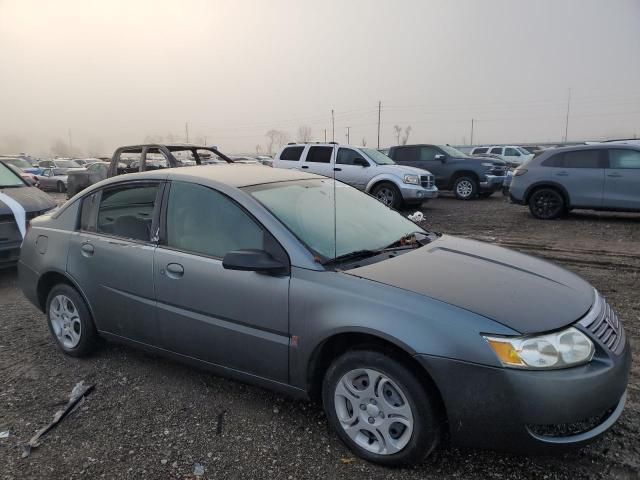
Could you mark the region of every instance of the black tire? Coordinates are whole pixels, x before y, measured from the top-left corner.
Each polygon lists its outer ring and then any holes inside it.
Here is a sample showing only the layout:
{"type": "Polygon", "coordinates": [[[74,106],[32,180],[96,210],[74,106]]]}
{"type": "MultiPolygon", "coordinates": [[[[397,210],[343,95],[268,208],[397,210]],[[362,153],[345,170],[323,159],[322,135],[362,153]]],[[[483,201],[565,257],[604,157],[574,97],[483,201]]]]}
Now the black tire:
{"type": "Polygon", "coordinates": [[[66,187],[62,181],[58,181],[57,184],[57,188],[56,188],[59,193],[63,193],[66,191],[66,187]]]}
{"type": "Polygon", "coordinates": [[[474,199],[477,195],[478,191],[478,184],[476,179],[472,177],[468,176],[462,176],[457,178],[454,182],[453,187],[453,191],[456,197],[461,200],[470,200],[474,199]]]}
{"type": "Polygon", "coordinates": [[[84,300],[75,288],[67,284],[58,284],[51,289],[47,298],[46,308],[47,322],[51,333],[58,347],[65,353],[71,356],[78,357],[85,356],[94,351],[97,346],[99,339],[94,323],[88,308],[84,300]],[[75,345],[71,346],[65,345],[56,332],[56,328],[54,325],[55,310],[59,310],[58,303],[54,304],[54,299],[60,299],[60,297],[66,297],[71,303],[72,308],[66,303],[66,309],[77,314],[78,320],[74,323],[78,328],[71,327],[79,335],[79,339],[75,345]]]}
{"type": "Polygon", "coordinates": [[[557,190],[553,188],[540,188],[532,193],[529,199],[529,208],[532,215],[539,219],[548,220],[557,218],[564,214],[566,210],[566,205],[563,195],[557,190]]]}
{"type": "MultiPolygon", "coordinates": [[[[413,372],[391,356],[372,350],[352,350],[334,360],[325,374],[322,390],[323,404],[329,423],[343,443],[357,455],[368,461],[387,466],[397,466],[417,463],[429,455],[438,444],[441,438],[441,422],[435,406],[434,395],[418,380],[413,372]],[[336,388],[344,375],[352,371],[365,368],[374,370],[384,375],[399,387],[407,401],[413,417],[413,429],[405,446],[395,453],[381,454],[367,450],[357,443],[346,433],[338,416],[335,398],[336,388]]],[[[361,416],[370,414],[368,410],[362,408],[363,404],[351,406],[358,411],[353,413],[357,418],[353,425],[358,425],[361,421],[365,423],[361,416]]],[[[379,427],[368,427],[376,430],[380,433],[379,427]]],[[[391,433],[394,424],[388,427],[391,433]]],[[[366,432],[365,428],[357,432],[366,432]]],[[[383,396],[379,402],[385,401],[383,396]]],[[[374,419],[370,416],[369,423],[374,419]]],[[[369,402],[362,397],[363,402],[369,402]]],[[[384,419],[384,415],[379,416],[384,419]]]]}
{"type": "Polygon", "coordinates": [[[394,209],[398,209],[402,205],[403,201],[400,191],[392,182],[382,182],[374,186],[370,193],[384,204],[394,209]]]}
{"type": "Polygon", "coordinates": [[[487,192],[483,192],[479,193],[479,197],[482,198],[488,198],[492,196],[494,192],[493,191],[489,191],[487,192]]]}

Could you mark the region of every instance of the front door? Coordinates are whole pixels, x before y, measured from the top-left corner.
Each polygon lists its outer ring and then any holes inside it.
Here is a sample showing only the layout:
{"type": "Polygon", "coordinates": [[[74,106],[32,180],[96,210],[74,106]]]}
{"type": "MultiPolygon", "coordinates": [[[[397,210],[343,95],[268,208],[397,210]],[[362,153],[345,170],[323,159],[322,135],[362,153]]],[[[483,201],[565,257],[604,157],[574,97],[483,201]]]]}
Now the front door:
{"type": "Polygon", "coordinates": [[[156,344],[158,340],[156,322],[153,277],[153,254],[156,246],[152,239],[152,232],[155,226],[162,183],[155,182],[151,183],[130,182],[99,191],[82,199],[80,229],[71,236],[67,264],[67,271],[83,288],[89,302],[98,330],[146,344],[156,344]]]}
{"type": "Polygon", "coordinates": [[[421,146],[419,149],[418,160],[415,166],[422,169],[427,170],[433,174],[438,188],[446,189],[451,175],[449,171],[451,167],[447,163],[447,155],[440,149],[434,146],[421,146]],[[435,155],[442,155],[443,157],[437,159],[435,155]]]}
{"type": "Polygon", "coordinates": [[[640,151],[631,149],[610,149],[608,152],[609,163],[605,173],[605,184],[602,207],[609,208],[632,209],[640,209],[640,151]]]}
{"type": "Polygon", "coordinates": [[[335,175],[336,179],[355,187],[361,190],[365,189],[368,182],[372,175],[371,171],[376,170],[371,168],[370,162],[360,153],[354,149],[341,147],[338,151],[334,167],[335,175]],[[362,166],[365,161],[368,166],[362,166]],[[354,165],[354,159],[356,163],[354,165]]]}
{"type": "Polygon", "coordinates": [[[252,248],[270,251],[280,249],[275,255],[286,255],[268,233],[234,201],[217,191],[197,184],[172,182],[166,208],[166,225],[161,228],[161,244],[155,252],[154,269],[159,326],[165,348],[176,353],[226,367],[283,382],[288,381],[288,351],[289,347],[288,310],[289,277],[269,275],[253,272],[225,270],[221,260],[228,251],[252,248]]]}

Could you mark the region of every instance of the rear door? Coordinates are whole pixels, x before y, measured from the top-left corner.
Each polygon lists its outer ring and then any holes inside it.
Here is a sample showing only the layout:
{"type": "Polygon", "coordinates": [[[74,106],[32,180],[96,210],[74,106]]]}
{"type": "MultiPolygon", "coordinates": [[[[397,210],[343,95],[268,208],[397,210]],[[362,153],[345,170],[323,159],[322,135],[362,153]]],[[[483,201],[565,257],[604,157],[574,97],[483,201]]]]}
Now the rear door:
{"type": "Polygon", "coordinates": [[[607,208],[636,209],[640,210],[640,151],[632,149],[610,149],[608,152],[608,163],[605,175],[605,183],[603,199],[603,207],[607,208]]]}
{"type": "Polygon", "coordinates": [[[99,330],[146,344],[154,345],[158,343],[153,276],[153,255],[156,245],[153,231],[157,230],[160,198],[163,182],[125,182],[101,190],[83,199],[79,229],[71,237],[68,257],[67,270],[82,288],[90,303],[96,324],[99,330]]]}
{"type": "Polygon", "coordinates": [[[605,174],[606,156],[606,149],[589,149],[564,152],[551,157],[542,164],[546,165],[548,161],[552,164],[551,179],[564,186],[569,195],[571,207],[586,207],[597,208],[602,206],[605,174]]]}
{"type": "Polygon", "coordinates": [[[225,367],[284,382],[288,380],[288,357],[289,341],[288,308],[289,276],[268,275],[254,272],[226,270],[222,265],[223,255],[233,250],[252,248],[269,251],[276,259],[287,255],[269,233],[240,206],[224,194],[205,186],[182,182],[172,182],[163,209],[160,247],[155,252],[154,273],[158,311],[158,320],[164,348],[182,355],[225,367]]]}
{"type": "Polygon", "coordinates": [[[331,162],[334,150],[334,147],[328,146],[310,146],[304,156],[301,165],[301,169],[305,171],[329,177],[333,177],[333,166],[331,162]]]}

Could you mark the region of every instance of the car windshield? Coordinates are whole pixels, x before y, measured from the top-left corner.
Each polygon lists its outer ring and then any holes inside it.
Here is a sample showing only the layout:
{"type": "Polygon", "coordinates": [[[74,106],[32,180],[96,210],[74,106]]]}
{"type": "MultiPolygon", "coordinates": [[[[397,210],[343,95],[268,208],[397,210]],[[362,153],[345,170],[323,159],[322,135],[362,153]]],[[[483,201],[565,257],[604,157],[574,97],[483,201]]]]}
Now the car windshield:
{"type": "Polygon", "coordinates": [[[56,160],[55,163],[56,167],[63,168],[77,168],[82,166],[73,160],[56,160]]]}
{"type": "Polygon", "coordinates": [[[3,159],[4,163],[10,164],[21,169],[23,169],[32,168],[31,164],[24,160],[19,158],[14,158],[16,159],[3,159]]]}
{"type": "Polygon", "coordinates": [[[312,179],[265,184],[244,188],[260,202],[309,248],[326,259],[364,250],[377,250],[385,247],[414,232],[425,232],[412,222],[372,197],[350,186],[328,179],[312,179]]]}
{"type": "Polygon", "coordinates": [[[21,178],[17,174],[4,164],[0,163],[0,188],[19,187],[23,187],[25,185],[21,178]]]}
{"type": "Polygon", "coordinates": [[[464,158],[468,157],[468,155],[457,149],[448,145],[439,145],[439,149],[440,148],[448,155],[452,157],[460,158],[464,158]]]}
{"type": "Polygon", "coordinates": [[[368,148],[360,148],[361,153],[362,152],[378,165],[391,165],[396,163],[392,159],[383,153],[377,150],[368,148]]]}

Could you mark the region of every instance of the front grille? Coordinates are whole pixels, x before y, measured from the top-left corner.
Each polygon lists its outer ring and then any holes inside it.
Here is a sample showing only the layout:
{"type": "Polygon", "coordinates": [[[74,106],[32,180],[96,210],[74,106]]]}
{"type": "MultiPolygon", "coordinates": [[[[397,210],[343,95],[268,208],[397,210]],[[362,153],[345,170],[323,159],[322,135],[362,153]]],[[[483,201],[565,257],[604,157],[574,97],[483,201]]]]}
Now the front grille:
{"type": "Polygon", "coordinates": [[[617,315],[604,298],[597,294],[596,301],[592,309],[579,323],[590,331],[594,337],[600,341],[604,346],[616,354],[620,354],[624,348],[625,344],[625,334],[624,329],[617,315]]]}
{"type": "Polygon", "coordinates": [[[421,186],[424,188],[428,189],[433,188],[434,184],[434,179],[433,175],[422,175],[420,176],[421,182],[421,186]]]}

